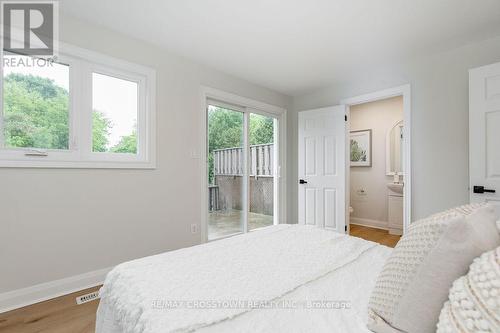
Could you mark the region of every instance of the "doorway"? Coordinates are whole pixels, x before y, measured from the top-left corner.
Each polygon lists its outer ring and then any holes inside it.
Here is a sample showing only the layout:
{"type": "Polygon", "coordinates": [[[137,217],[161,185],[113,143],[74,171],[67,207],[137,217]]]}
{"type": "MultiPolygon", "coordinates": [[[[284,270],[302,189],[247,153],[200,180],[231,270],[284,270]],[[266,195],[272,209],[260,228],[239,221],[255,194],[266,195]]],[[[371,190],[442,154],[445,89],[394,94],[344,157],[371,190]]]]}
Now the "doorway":
{"type": "MultiPolygon", "coordinates": [[[[349,232],[350,218],[350,196],[345,194],[350,187],[351,149],[350,118],[350,108],[362,104],[400,96],[402,100],[403,108],[402,122],[393,123],[395,130],[390,133],[388,138],[396,138],[399,129],[401,135],[404,127],[404,135],[399,142],[390,143],[390,147],[402,152],[399,157],[388,163],[401,164],[401,171],[391,172],[403,180],[402,184],[395,184],[396,191],[401,191],[403,196],[402,205],[402,234],[411,222],[411,118],[410,85],[402,86],[343,100],[341,105],[318,109],[299,112],[298,137],[298,223],[314,225],[327,228],[331,228],[339,232],[349,232]],[[316,178],[320,179],[316,185],[308,181],[316,178]],[[333,182],[326,181],[329,177],[337,179],[333,182]],[[337,219],[332,223],[333,215],[337,219]]],[[[372,135],[367,131],[356,133],[365,137],[372,135]]],[[[370,161],[360,161],[367,165],[370,161]]]]}
{"type": "Polygon", "coordinates": [[[411,116],[410,85],[402,86],[343,100],[347,107],[350,157],[348,162],[350,166],[347,189],[351,192],[347,197],[350,214],[346,221],[348,225],[352,223],[360,226],[364,234],[369,234],[371,230],[365,228],[374,228],[377,233],[384,229],[390,235],[402,235],[411,222],[411,116]]]}
{"type": "Polygon", "coordinates": [[[253,101],[234,95],[207,88],[204,98],[205,108],[203,116],[205,128],[204,145],[205,149],[204,182],[203,197],[207,205],[203,206],[202,241],[210,241],[244,233],[280,223],[284,217],[283,210],[283,194],[284,182],[281,178],[283,156],[284,110],[253,101]]]}

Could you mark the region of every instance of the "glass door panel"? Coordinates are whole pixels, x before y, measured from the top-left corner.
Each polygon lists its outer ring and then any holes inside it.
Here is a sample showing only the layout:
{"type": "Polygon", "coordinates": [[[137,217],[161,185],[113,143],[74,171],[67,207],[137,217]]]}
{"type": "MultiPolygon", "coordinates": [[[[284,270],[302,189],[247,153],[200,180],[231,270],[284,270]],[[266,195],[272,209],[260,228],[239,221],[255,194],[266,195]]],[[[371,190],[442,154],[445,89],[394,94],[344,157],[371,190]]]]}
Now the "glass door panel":
{"type": "Polygon", "coordinates": [[[272,117],[251,113],[249,117],[249,196],[248,230],[252,230],[258,228],[273,225],[274,212],[275,180],[275,165],[276,161],[275,140],[275,130],[277,121],[272,117]]]}
{"type": "Polygon", "coordinates": [[[208,138],[208,211],[208,239],[211,240],[227,236],[245,231],[245,216],[244,212],[246,208],[246,176],[245,156],[246,152],[245,143],[245,113],[231,109],[209,104],[207,116],[208,138]]]}

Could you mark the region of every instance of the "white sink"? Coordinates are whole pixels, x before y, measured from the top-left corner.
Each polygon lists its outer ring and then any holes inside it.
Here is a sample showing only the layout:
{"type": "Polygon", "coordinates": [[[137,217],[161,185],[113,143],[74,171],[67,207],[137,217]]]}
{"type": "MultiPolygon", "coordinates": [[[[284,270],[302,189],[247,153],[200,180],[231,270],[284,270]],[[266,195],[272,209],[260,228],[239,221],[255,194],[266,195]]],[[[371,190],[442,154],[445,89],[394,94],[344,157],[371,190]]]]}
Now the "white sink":
{"type": "Polygon", "coordinates": [[[403,194],[403,190],[404,184],[400,183],[388,183],[387,186],[390,190],[394,192],[399,194],[403,194]]]}

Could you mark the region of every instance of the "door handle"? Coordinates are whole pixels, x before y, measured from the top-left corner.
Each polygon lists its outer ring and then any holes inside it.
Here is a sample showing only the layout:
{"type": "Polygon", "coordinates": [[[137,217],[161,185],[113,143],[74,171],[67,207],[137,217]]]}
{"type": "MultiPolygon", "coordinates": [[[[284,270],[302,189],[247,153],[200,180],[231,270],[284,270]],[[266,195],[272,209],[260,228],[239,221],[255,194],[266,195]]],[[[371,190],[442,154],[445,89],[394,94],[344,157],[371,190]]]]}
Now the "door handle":
{"type": "Polygon", "coordinates": [[[307,181],[306,181],[302,179],[300,179],[299,182],[299,184],[307,184],[307,181]]]}
{"type": "Polygon", "coordinates": [[[473,193],[479,194],[486,193],[496,193],[496,190],[492,189],[485,189],[484,186],[474,186],[473,189],[473,193]]]}

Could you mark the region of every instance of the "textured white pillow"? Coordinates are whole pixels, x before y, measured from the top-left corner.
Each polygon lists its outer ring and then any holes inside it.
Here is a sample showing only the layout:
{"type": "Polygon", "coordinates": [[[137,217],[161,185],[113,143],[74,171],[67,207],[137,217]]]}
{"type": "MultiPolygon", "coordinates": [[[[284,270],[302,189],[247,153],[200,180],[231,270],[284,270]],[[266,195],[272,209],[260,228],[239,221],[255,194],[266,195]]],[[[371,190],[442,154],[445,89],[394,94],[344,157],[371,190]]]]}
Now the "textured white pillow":
{"type": "Polygon", "coordinates": [[[435,331],[441,309],[448,296],[448,291],[454,280],[465,274],[472,260],[481,254],[500,245],[500,238],[496,226],[497,217],[494,208],[485,204],[474,204],[453,209],[413,223],[399,242],[384,266],[378,278],[370,299],[368,327],[375,332],[400,332],[423,333],[435,331]]]}
{"type": "Polygon", "coordinates": [[[446,302],[440,314],[437,332],[439,333],[500,332],[500,246],[495,250],[485,253],[474,260],[467,275],[460,278],[454,282],[449,294],[449,301],[446,302]]]}

